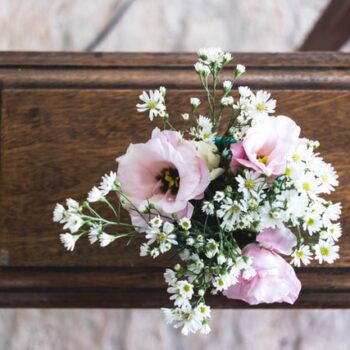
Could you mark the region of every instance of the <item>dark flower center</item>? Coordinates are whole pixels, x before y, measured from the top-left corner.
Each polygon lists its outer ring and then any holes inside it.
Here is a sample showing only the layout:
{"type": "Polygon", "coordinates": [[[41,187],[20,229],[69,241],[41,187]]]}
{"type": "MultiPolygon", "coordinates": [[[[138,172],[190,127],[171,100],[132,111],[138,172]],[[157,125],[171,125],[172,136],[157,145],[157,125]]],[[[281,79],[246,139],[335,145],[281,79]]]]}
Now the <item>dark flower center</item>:
{"type": "Polygon", "coordinates": [[[176,195],[178,191],[180,184],[180,178],[177,169],[170,167],[161,170],[160,174],[156,176],[156,180],[161,182],[160,189],[160,191],[165,194],[166,193],[170,190],[171,195],[176,195]]]}

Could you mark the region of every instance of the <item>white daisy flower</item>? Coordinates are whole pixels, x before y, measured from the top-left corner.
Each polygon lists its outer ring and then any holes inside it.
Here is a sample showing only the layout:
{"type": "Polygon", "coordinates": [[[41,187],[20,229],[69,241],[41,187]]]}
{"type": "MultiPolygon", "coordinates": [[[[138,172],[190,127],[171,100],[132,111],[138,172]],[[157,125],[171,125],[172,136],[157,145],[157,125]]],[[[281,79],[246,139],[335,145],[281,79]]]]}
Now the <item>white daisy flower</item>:
{"type": "Polygon", "coordinates": [[[234,100],[232,96],[224,96],[226,97],[222,97],[221,100],[221,105],[224,106],[231,106],[233,104],[234,100]]]}
{"type": "Polygon", "coordinates": [[[240,86],[238,87],[238,91],[240,95],[241,96],[247,98],[249,98],[252,94],[252,92],[250,88],[246,86],[240,86]]]}
{"type": "Polygon", "coordinates": [[[333,203],[326,206],[326,207],[323,214],[323,219],[327,222],[336,221],[339,219],[341,212],[341,203],[337,203],[333,204],[333,203]]]}
{"type": "Polygon", "coordinates": [[[80,206],[79,207],[79,202],[78,202],[75,200],[71,198],[67,198],[69,199],[66,199],[66,203],[68,208],[68,211],[71,213],[75,213],[79,210],[80,206]]]}
{"type": "Polygon", "coordinates": [[[95,186],[94,186],[88,194],[87,200],[91,203],[100,201],[100,200],[104,198],[104,197],[100,189],[95,186]]]}
{"type": "Polygon", "coordinates": [[[204,63],[198,62],[194,65],[194,67],[196,72],[201,76],[205,77],[205,78],[209,76],[210,72],[210,70],[208,66],[203,64],[204,63]]]}
{"type": "Polygon", "coordinates": [[[202,212],[208,215],[214,215],[215,210],[214,205],[214,204],[208,201],[204,201],[202,205],[202,212]]]}
{"type": "Polygon", "coordinates": [[[339,246],[335,245],[332,242],[320,240],[318,244],[314,246],[315,254],[315,258],[319,261],[320,265],[324,261],[328,263],[332,263],[337,259],[339,258],[339,253],[338,255],[339,250],[339,246]]]}
{"type": "Polygon", "coordinates": [[[232,231],[235,227],[235,225],[240,221],[242,214],[248,209],[247,204],[243,201],[232,200],[231,198],[225,198],[222,202],[219,210],[217,210],[217,216],[222,219],[221,227],[227,231],[232,231]]]}
{"type": "Polygon", "coordinates": [[[100,247],[105,247],[111,243],[116,239],[116,236],[111,235],[104,232],[99,236],[100,247]]]}
{"type": "Polygon", "coordinates": [[[185,230],[190,230],[192,226],[190,219],[186,217],[183,218],[179,220],[179,225],[185,230]]]}
{"type": "Polygon", "coordinates": [[[270,114],[275,112],[276,102],[276,100],[272,99],[270,99],[271,94],[265,91],[260,90],[254,95],[253,93],[251,96],[251,103],[249,107],[249,112],[252,116],[254,118],[261,118],[266,117],[270,114]]]}
{"type": "Polygon", "coordinates": [[[165,273],[163,275],[166,283],[169,285],[173,286],[177,281],[176,272],[168,268],[165,271],[165,273]]]}
{"type": "Polygon", "coordinates": [[[187,281],[183,280],[181,281],[177,281],[174,286],[171,286],[167,289],[168,293],[173,294],[170,298],[170,300],[174,300],[174,305],[179,307],[182,308],[187,308],[189,305],[189,301],[192,297],[194,292],[193,285],[187,281]]]}
{"type": "Polygon", "coordinates": [[[238,183],[238,191],[243,193],[244,197],[249,197],[250,195],[251,194],[256,195],[262,190],[267,187],[266,186],[266,182],[265,178],[260,175],[259,173],[252,171],[245,170],[243,174],[243,176],[239,175],[235,178],[238,183]]]}
{"type": "Polygon", "coordinates": [[[141,95],[139,96],[140,100],[144,103],[139,103],[136,105],[137,109],[138,112],[142,112],[149,111],[149,118],[152,122],[154,118],[158,116],[163,117],[165,113],[166,109],[166,107],[164,103],[164,98],[160,91],[158,90],[153,90],[155,91],[150,90],[148,94],[146,91],[143,91],[141,95]]]}
{"type": "Polygon", "coordinates": [[[232,81],[228,80],[227,80],[223,82],[223,88],[225,92],[226,92],[230,91],[233,85],[232,81]]]}
{"type": "Polygon", "coordinates": [[[312,254],[309,246],[307,245],[301,245],[299,248],[294,250],[291,256],[292,256],[292,258],[291,263],[295,266],[300,267],[302,262],[303,265],[307,265],[311,262],[312,258],[312,254]]]}
{"type": "Polygon", "coordinates": [[[216,65],[220,67],[224,64],[229,62],[232,58],[231,54],[228,53],[224,53],[222,49],[218,48],[203,48],[198,51],[199,61],[207,65],[216,65]]]}
{"type": "Polygon", "coordinates": [[[191,106],[195,109],[198,108],[198,107],[201,103],[200,99],[193,97],[191,99],[190,97],[190,102],[191,106]]]}
{"type": "Polygon", "coordinates": [[[80,216],[80,215],[73,213],[69,215],[65,224],[62,228],[67,229],[71,231],[71,233],[74,233],[78,231],[80,227],[84,224],[84,222],[80,216]]]}
{"type": "Polygon", "coordinates": [[[225,193],[221,191],[216,191],[215,196],[214,194],[213,200],[217,202],[221,202],[225,197],[225,193]]]}
{"type": "Polygon", "coordinates": [[[216,291],[222,291],[226,289],[237,282],[236,278],[227,273],[220,275],[215,277],[212,283],[216,291]]]}
{"type": "Polygon", "coordinates": [[[99,236],[102,232],[102,228],[101,224],[94,224],[90,227],[88,237],[90,244],[92,244],[99,240],[98,239],[99,236]]]}
{"type": "Polygon", "coordinates": [[[209,239],[207,242],[206,247],[206,251],[205,255],[209,258],[213,258],[219,251],[219,244],[213,239],[209,239]]]}
{"type": "Polygon", "coordinates": [[[158,216],[156,216],[149,221],[151,222],[149,222],[152,227],[156,227],[158,228],[162,226],[163,222],[164,221],[160,218],[159,214],[158,216]]]}
{"type": "Polygon", "coordinates": [[[75,247],[75,244],[78,238],[79,238],[79,234],[75,236],[69,233],[62,233],[64,234],[60,234],[60,240],[61,242],[68,251],[73,251],[75,247]]]}
{"type": "Polygon", "coordinates": [[[211,316],[211,310],[210,306],[207,305],[203,303],[201,303],[197,305],[195,312],[197,312],[201,320],[210,318],[211,316]]]}
{"type": "Polygon", "coordinates": [[[328,240],[332,242],[338,241],[342,234],[342,229],[340,223],[335,223],[337,224],[332,224],[328,226],[323,230],[320,233],[320,235],[321,239],[326,240],[328,240]]]}
{"type": "Polygon", "coordinates": [[[245,66],[241,64],[237,64],[236,69],[236,75],[237,77],[241,75],[246,71],[246,67],[245,66]]]}
{"type": "Polygon", "coordinates": [[[150,252],[150,248],[148,244],[144,243],[140,246],[140,256],[148,256],[148,255],[150,252]]]}
{"type": "Polygon", "coordinates": [[[63,222],[63,221],[65,217],[65,209],[62,204],[57,203],[54,209],[53,214],[53,221],[56,222],[63,222]]]}
{"type": "Polygon", "coordinates": [[[273,207],[269,202],[265,202],[263,206],[259,208],[259,213],[261,217],[261,228],[272,228],[279,227],[277,228],[283,227],[283,223],[285,220],[286,216],[286,212],[277,207],[273,207]]]}
{"type": "Polygon", "coordinates": [[[311,235],[319,231],[322,225],[322,222],[320,217],[318,213],[312,212],[310,211],[306,213],[303,219],[303,229],[309,233],[311,235]]]}
{"type": "Polygon", "coordinates": [[[181,115],[184,121],[188,121],[190,117],[189,114],[190,113],[184,113],[181,115]]]}
{"type": "Polygon", "coordinates": [[[107,196],[110,191],[115,190],[119,188],[119,185],[117,179],[117,175],[115,172],[111,171],[109,174],[105,174],[102,178],[99,188],[100,189],[103,196],[107,196]]]}
{"type": "Polygon", "coordinates": [[[165,222],[162,229],[158,227],[154,227],[148,230],[146,235],[146,239],[150,240],[146,243],[151,246],[153,243],[157,243],[159,247],[158,246],[160,254],[161,253],[165,253],[165,252],[170,250],[172,245],[176,245],[178,244],[176,240],[176,234],[172,233],[174,231],[174,227],[173,223],[165,222]]]}

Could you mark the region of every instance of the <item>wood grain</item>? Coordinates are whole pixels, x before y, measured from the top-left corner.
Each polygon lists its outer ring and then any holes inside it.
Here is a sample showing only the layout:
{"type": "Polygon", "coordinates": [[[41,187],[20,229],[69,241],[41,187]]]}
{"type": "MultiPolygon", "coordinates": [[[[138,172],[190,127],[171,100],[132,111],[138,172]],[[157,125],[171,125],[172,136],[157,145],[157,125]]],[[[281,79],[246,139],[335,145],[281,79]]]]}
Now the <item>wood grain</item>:
{"type": "Polygon", "coordinates": [[[309,34],[300,48],[301,51],[306,51],[327,50],[331,51],[339,50],[347,41],[350,37],[350,28],[349,24],[350,12],[350,2],[341,0],[331,0],[329,4],[309,34]]]}
{"type": "MultiPolygon", "coordinates": [[[[81,200],[105,172],[116,168],[115,158],[124,153],[129,143],[147,141],[153,126],[146,117],[136,112],[135,105],[141,88],[152,88],[161,84],[168,87],[169,108],[175,118],[189,109],[189,96],[200,96],[199,85],[193,72],[189,71],[194,55],[154,54],[124,54],[94,56],[89,54],[0,54],[1,106],[0,223],[0,306],[43,307],[156,307],[168,301],[162,280],[162,272],[165,266],[172,266],[175,260],[169,255],[155,260],[138,256],[138,242],[126,247],[121,243],[102,249],[82,241],[73,253],[65,252],[58,240],[61,227],[52,223],[52,210],[56,202],[62,202],[67,196],[81,200]]],[[[303,136],[320,140],[322,155],[335,166],[340,176],[341,186],[331,199],[343,203],[342,223],[344,232],[341,242],[341,259],[331,266],[314,266],[298,273],[304,285],[302,296],[296,307],[350,307],[350,239],[347,233],[350,229],[350,169],[349,154],[350,125],[348,115],[350,104],[350,56],[343,54],[298,54],[286,55],[254,55],[241,55],[251,66],[243,83],[259,88],[271,88],[278,102],[277,113],[291,116],[302,128],[303,136]],[[263,70],[258,66],[270,62],[263,70]]],[[[213,305],[220,307],[244,307],[241,303],[228,301],[224,298],[213,298],[213,305]]]]}

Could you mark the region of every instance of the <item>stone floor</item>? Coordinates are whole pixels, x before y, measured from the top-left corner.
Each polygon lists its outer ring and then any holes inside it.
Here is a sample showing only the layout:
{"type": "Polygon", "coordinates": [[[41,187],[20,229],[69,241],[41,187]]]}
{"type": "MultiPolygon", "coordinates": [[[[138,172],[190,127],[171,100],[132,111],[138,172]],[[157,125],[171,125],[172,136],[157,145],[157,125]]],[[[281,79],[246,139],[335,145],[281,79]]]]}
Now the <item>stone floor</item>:
{"type": "MultiPolygon", "coordinates": [[[[8,350],[85,349],[125,350],[134,349],[140,350],[159,349],[177,350],[246,349],[331,349],[338,350],[350,348],[350,311],[327,310],[293,311],[280,310],[268,311],[215,310],[212,320],[213,331],[209,337],[195,336],[183,337],[176,331],[164,324],[159,310],[36,310],[0,310],[0,349],[8,350]]],[[[111,29],[106,37],[92,49],[102,51],[193,51],[204,46],[219,46],[230,51],[292,51],[298,47],[329,0],[244,0],[135,0],[119,23],[111,29]]],[[[37,50],[78,51],[85,50],[118,12],[123,4],[123,0],[0,0],[0,50],[37,50]]],[[[350,51],[349,42],[342,50],[350,51]]]]}

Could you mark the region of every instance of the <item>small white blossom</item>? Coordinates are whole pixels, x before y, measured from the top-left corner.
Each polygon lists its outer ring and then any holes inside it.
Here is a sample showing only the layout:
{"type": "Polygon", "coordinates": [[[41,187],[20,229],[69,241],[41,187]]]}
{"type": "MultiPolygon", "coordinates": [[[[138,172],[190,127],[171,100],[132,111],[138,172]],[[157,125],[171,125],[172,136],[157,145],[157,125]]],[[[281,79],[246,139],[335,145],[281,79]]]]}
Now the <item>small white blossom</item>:
{"type": "Polygon", "coordinates": [[[78,238],[79,238],[78,234],[77,236],[75,236],[69,233],[62,233],[64,234],[60,234],[60,240],[61,242],[68,251],[73,251],[75,247],[75,244],[78,238]]]}
{"type": "Polygon", "coordinates": [[[167,289],[168,293],[172,294],[170,298],[170,300],[174,300],[174,305],[179,307],[183,309],[190,307],[190,305],[189,301],[192,297],[194,292],[193,287],[193,285],[187,281],[183,280],[179,281],[178,281],[172,286],[171,286],[167,289]]]}
{"type": "Polygon", "coordinates": [[[168,285],[172,285],[173,286],[177,281],[176,272],[168,268],[165,270],[164,277],[165,281],[168,285]]]}
{"type": "Polygon", "coordinates": [[[69,198],[67,200],[66,198],[66,202],[68,209],[68,211],[71,213],[76,213],[79,209],[80,208],[79,204],[76,200],[69,198]]]}
{"type": "Polygon", "coordinates": [[[233,85],[232,81],[228,80],[227,80],[223,82],[223,88],[225,92],[226,92],[230,91],[233,85]]]}
{"type": "Polygon", "coordinates": [[[162,229],[159,227],[153,227],[147,231],[146,237],[149,241],[147,243],[148,245],[152,245],[153,243],[157,243],[159,247],[158,248],[160,253],[165,253],[165,252],[170,250],[172,245],[177,245],[176,236],[173,232],[174,231],[174,227],[173,223],[165,222],[162,229]]]}
{"type": "Polygon", "coordinates": [[[147,256],[150,252],[150,248],[148,244],[144,243],[140,246],[140,256],[147,256]]]}
{"type": "Polygon", "coordinates": [[[137,109],[138,112],[142,112],[149,111],[149,118],[152,122],[154,118],[155,117],[159,116],[164,118],[166,107],[164,103],[164,97],[159,90],[153,90],[155,91],[150,90],[148,94],[145,90],[139,97],[140,99],[143,103],[139,103],[136,105],[137,109]]]}
{"type": "Polygon", "coordinates": [[[266,117],[270,114],[275,112],[276,102],[276,100],[270,99],[271,94],[265,91],[260,90],[258,91],[257,91],[256,95],[252,94],[251,97],[251,103],[249,107],[249,112],[252,116],[254,118],[259,118],[266,117]]]}
{"type": "Polygon", "coordinates": [[[229,106],[233,104],[234,100],[232,96],[224,96],[226,97],[222,97],[221,100],[221,105],[224,106],[229,106]]]}
{"type": "Polygon", "coordinates": [[[213,258],[219,251],[219,244],[213,239],[209,239],[207,242],[206,247],[206,251],[205,255],[209,258],[213,258]]]}
{"type": "Polygon", "coordinates": [[[80,215],[73,213],[71,214],[70,214],[64,226],[62,227],[65,229],[67,229],[71,231],[71,233],[74,233],[78,231],[80,227],[84,224],[84,222],[80,216],[80,215]]]}
{"type": "Polygon", "coordinates": [[[224,53],[222,49],[218,48],[203,48],[198,51],[199,60],[204,64],[209,65],[215,65],[219,67],[221,67],[225,64],[232,60],[232,57],[230,53],[224,53]]]}
{"type": "Polygon", "coordinates": [[[339,246],[335,245],[332,242],[320,240],[318,244],[316,244],[314,248],[315,252],[315,258],[321,263],[324,261],[328,263],[333,263],[335,260],[339,258],[339,253],[338,255],[339,250],[339,246]]]}
{"type": "Polygon", "coordinates": [[[240,86],[238,89],[240,96],[247,98],[251,96],[252,94],[252,93],[251,89],[246,86],[240,86]]]}
{"type": "Polygon", "coordinates": [[[342,230],[339,222],[335,224],[332,224],[326,227],[326,229],[322,230],[320,233],[320,235],[321,239],[328,240],[332,242],[334,242],[338,241],[342,234],[342,230]]]}
{"type": "Polygon", "coordinates": [[[240,76],[241,75],[246,71],[246,67],[245,66],[241,64],[237,64],[236,69],[236,76],[240,76]]]}
{"type": "Polygon", "coordinates": [[[88,237],[90,244],[96,243],[94,242],[98,241],[99,236],[102,232],[102,228],[101,224],[94,224],[90,227],[88,237]]]}
{"type": "Polygon", "coordinates": [[[158,228],[162,226],[163,222],[159,215],[157,216],[156,216],[149,221],[151,222],[149,222],[152,227],[158,227],[158,228]]]}
{"type": "Polygon", "coordinates": [[[63,222],[63,221],[65,217],[65,209],[62,204],[57,203],[54,209],[53,214],[53,221],[56,222],[63,222]]]}
{"type": "Polygon", "coordinates": [[[108,234],[104,232],[99,236],[100,247],[105,247],[107,246],[115,240],[116,238],[115,236],[108,234]]]}
{"type": "Polygon", "coordinates": [[[183,218],[179,220],[179,225],[185,230],[190,230],[192,226],[190,219],[186,217],[183,218]]]}
{"type": "Polygon", "coordinates": [[[199,106],[201,102],[198,98],[192,97],[190,100],[190,102],[192,106],[194,109],[198,108],[198,106],[199,106]]]}
{"type": "Polygon", "coordinates": [[[92,203],[95,202],[97,202],[104,198],[104,197],[100,189],[95,186],[94,186],[88,194],[87,200],[92,203]]]}
{"type": "Polygon", "coordinates": [[[110,191],[118,189],[120,185],[118,183],[117,179],[117,175],[115,172],[111,171],[109,174],[105,174],[102,178],[99,188],[100,189],[103,196],[107,196],[110,191]]]}
{"type": "Polygon", "coordinates": [[[214,215],[215,210],[214,205],[214,204],[208,201],[204,201],[202,205],[202,212],[208,215],[214,215]]]}
{"type": "Polygon", "coordinates": [[[190,116],[189,117],[189,113],[184,113],[181,115],[184,121],[188,121],[190,116]]]}
{"type": "Polygon", "coordinates": [[[213,200],[217,202],[221,202],[225,197],[225,193],[221,191],[216,191],[215,196],[214,194],[213,200]]]}
{"type": "Polygon", "coordinates": [[[208,66],[203,64],[204,63],[198,62],[194,65],[194,66],[197,73],[201,76],[205,77],[205,78],[209,76],[210,72],[210,70],[208,66]]]}
{"type": "Polygon", "coordinates": [[[294,250],[292,254],[292,259],[291,263],[296,266],[299,267],[301,266],[301,263],[305,265],[307,265],[311,262],[312,258],[312,254],[308,245],[301,245],[299,248],[294,250]]]}

